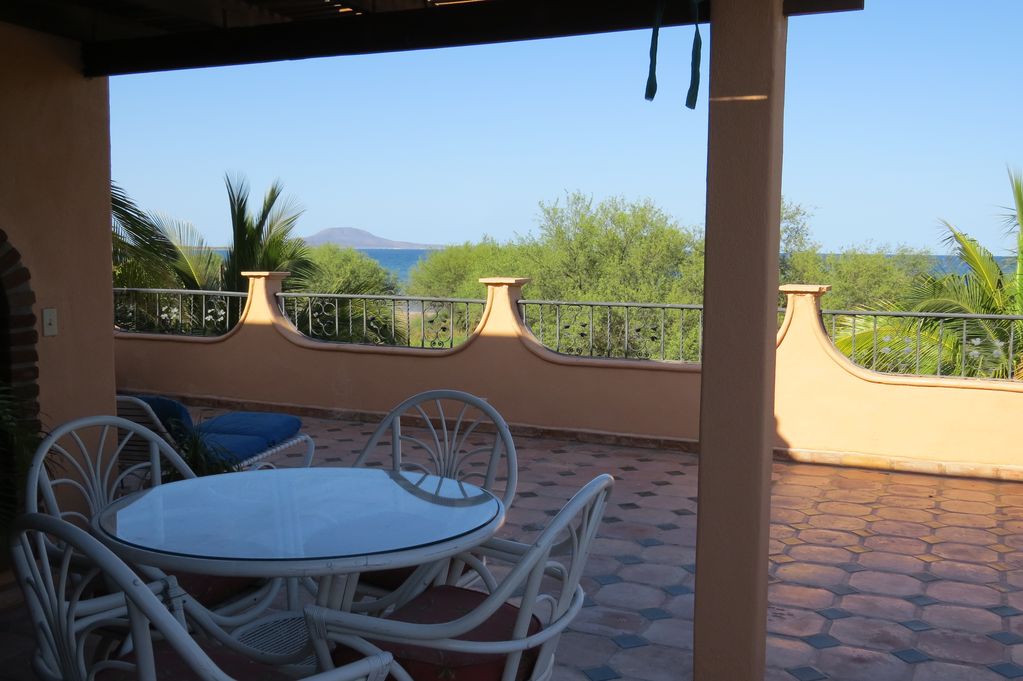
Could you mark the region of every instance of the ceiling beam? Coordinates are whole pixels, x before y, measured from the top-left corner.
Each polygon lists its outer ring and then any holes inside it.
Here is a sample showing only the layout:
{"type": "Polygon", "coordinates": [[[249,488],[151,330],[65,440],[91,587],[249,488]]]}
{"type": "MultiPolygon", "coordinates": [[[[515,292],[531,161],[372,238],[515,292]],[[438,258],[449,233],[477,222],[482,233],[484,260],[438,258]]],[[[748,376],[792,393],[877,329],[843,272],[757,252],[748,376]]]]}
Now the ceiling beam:
{"type": "MultiPolygon", "coordinates": [[[[334,19],[204,31],[136,40],[97,41],[83,44],[83,72],[87,77],[335,56],[341,56],[496,43],[651,28],[657,0],[558,0],[490,0],[483,2],[443,5],[416,10],[344,15],[334,19]]],[[[709,22],[710,1],[700,0],[696,17],[690,15],[689,3],[669,3],[663,18],[663,26],[709,22]]],[[[785,0],[796,5],[800,13],[852,8],[859,0],[785,0]]]]}
{"type": "Polygon", "coordinates": [[[421,9],[429,5],[428,0],[342,0],[342,4],[360,12],[372,13],[421,9]]]}
{"type": "MultiPolygon", "coordinates": [[[[97,76],[296,59],[389,52],[570,36],[651,27],[656,0],[631,0],[627,4],[616,0],[491,0],[487,2],[448,5],[416,10],[343,16],[333,19],[201,32],[150,39],[87,43],[83,45],[84,75],[97,76]]],[[[664,25],[694,23],[686,3],[671,3],[664,16],[664,25]]],[[[699,21],[708,21],[706,2],[701,2],[699,21]]]]}
{"type": "Polygon", "coordinates": [[[161,12],[169,15],[183,18],[213,27],[222,28],[258,25],[286,21],[284,17],[263,8],[249,4],[240,0],[181,0],[132,0],[133,4],[161,12]]]}
{"type": "Polygon", "coordinates": [[[0,0],[0,21],[80,41],[103,41],[146,37],[163,34],[163,30],[137,23],[90,8],[52,0],[0,0]]]}
{"type": "Polygon", "coordinates": [[[784,12],[786,16],[792,16],[825,13],[864,10],[865,0],[784,0],[784,12]]]}

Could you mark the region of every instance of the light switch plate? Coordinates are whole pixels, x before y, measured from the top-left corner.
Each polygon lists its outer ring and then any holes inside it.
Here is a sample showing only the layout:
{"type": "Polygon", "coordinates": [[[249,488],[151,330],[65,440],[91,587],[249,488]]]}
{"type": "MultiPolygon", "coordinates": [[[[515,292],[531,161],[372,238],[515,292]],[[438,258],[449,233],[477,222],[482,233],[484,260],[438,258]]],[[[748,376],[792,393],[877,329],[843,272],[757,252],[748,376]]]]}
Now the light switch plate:
{"type": "Polygon", "coordinates": [[[42,332],[43,336],[58,336],[58,320],[56,308],[44,308],[42,311],[42,332]]]}

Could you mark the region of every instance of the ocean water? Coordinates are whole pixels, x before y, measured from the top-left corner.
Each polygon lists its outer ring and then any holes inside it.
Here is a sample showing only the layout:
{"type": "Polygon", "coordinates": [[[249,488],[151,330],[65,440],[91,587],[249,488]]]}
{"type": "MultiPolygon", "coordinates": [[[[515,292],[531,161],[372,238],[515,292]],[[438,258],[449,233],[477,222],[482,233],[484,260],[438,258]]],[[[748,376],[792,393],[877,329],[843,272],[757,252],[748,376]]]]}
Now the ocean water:
{"type": "Polygon", "coordinates": [[[402,283],[407,283],[410,269],[421,259],[426,257],[432,251],[429,249],[357,249],[376,261],[383,267],[393,272],[402,283]]]}

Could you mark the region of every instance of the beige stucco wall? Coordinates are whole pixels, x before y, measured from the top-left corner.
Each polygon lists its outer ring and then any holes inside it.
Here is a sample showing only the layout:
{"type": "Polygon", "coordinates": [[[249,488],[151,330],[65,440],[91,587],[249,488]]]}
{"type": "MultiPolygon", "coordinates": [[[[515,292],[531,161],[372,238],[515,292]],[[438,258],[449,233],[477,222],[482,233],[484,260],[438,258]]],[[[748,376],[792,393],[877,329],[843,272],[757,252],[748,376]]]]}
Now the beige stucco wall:
{"type": "Polygon", "coordinates": [[[86,80],[79,73],[79,45],[0,22],[0,223],[31,273],[31,284],[36,296],[41,420],[46,428],[75,417],[112,411],[114,390],[113,343],[109,332],[112,318],[111,282],[109,109],[107,79],[86,80]],[[60,333],[54,337],[42,337],[41,309],[57,308],[60,333]]]}
{"type": "Polygon", "coordinates": [[[819,298],[828,287],[792,286],[782,288],[788,291],[787,315],[779,335],[776,384],[776,411],[778,432],[789,454],[797,460],[923,472],[1023,480],[1023,442],[1018,425],[1023,414],[1023,381],[900,376],[877,373],[855,366],[835,348],[819,321],[819,298]]]}
{"type": "MultiPolygon", "coordinates": [[[[329,344],[305,338],[280,314],[272,296],[281,283],[279,275],[256,275],[241,325],[221,338],[196,338],[116,333],[118,387],[124,390],[328,410],[382,413],[412,393],[438,387],[462,389],[487,397],[513,425],[697,442],[701,375],[699,365],[563,357],[543,348],[522,324],[514,306],[525,280],[495,279],[488,284],[488,305],[479,328],[466,344],[453,350],[436,351],[329,344]]],[[[1023,479],[1023,450],[1016,425],[1023,410],[1023,382],[883,375],[856,367],[834,348],[819,322],[819,297],[828,287],[788,286],[788,313],[778,334],[776,389],[777,448],[798,460],[925,472],[1016,479],[1023,479]]]]}
{"type": "Polygon", "coordinates": [[[695,439],[698,427],[699,366],[675,365],[626,360],[593,360],[560,356],[542,347],[520,321],[515,305],[524,280],[504,279],[489,280],[487,305],[481,325],[467,343],[452,350],[440,351],[331,344],[311,340],[300,334],[279,311],[272,294],[279,289],[279,277],[254,277],[247,308],[238,327],[224,337],[207,339],[117,333],[117,373],[119,389],[325,409],[384,413],[411,394],[431,388],[456,388],[486,397],[511,424],[658,438],[695,439]]]}

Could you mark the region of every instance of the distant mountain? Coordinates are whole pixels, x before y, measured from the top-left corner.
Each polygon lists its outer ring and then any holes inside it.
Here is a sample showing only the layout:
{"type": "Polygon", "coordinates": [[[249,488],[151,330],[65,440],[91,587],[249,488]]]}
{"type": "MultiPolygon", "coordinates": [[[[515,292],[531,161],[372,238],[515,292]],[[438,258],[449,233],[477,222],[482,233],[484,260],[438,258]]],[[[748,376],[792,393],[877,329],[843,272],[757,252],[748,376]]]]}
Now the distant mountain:
{"type": "Polygon", "coordinates": [[[358,249],[434,249],[444,247],[436,244],[425,244],[390,240],[385,238],[379,237],[367,231],[356,228],[342,227],[323,230],[307,237],[302,237],[308,246],[316,246],[329,243],[358,249]]]}

